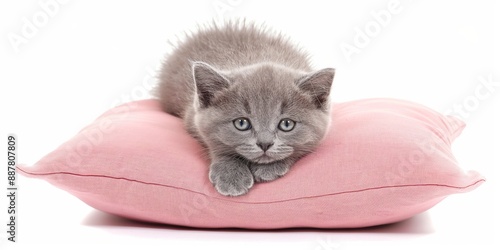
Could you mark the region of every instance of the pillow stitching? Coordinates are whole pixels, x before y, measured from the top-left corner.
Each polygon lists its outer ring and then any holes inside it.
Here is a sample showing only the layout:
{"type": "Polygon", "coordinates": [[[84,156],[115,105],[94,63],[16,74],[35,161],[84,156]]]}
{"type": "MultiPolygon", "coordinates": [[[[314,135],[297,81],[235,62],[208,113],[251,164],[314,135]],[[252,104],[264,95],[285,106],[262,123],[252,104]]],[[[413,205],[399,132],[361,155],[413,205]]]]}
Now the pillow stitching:
{"type": "Polygon", "coordinates": [[[486,181],[485,179],[481,179],[477,180],[473,183],[462,187],[458,186],[450,186],[452,185],[430,183],[414,184],[399,185],[387,186],[373,187],[355,190],[343,191],[335,193],[316,195],[280,200],[271,201],[267,202],[248,202],[232,200],[207,195],[207,194],[185,188],[166,185],[165,184],[153,183],[121,177],[117,177],[102,175],[91,175],[79,174],[68,172],[35,173],[32,173],[20,168],[17,168],[26,174],[43,176],[50,175],[69,175],[86,178],[90,177],[111,179],[120,180],[139,183],[147,185],[151,185],[164,187],[178,189],[207,196],[207,197],[224,201],[228,201],[237,203],[248,204],[270,204],[274,203],[292,201],[294,200],[305,199],[332,196],[376,190],[391,188],[419,187],[427,187],[431,186],[438,187],[443,187],[457,189],[466,189],[473,186],[477,185],[478,183],[486,181]]]}

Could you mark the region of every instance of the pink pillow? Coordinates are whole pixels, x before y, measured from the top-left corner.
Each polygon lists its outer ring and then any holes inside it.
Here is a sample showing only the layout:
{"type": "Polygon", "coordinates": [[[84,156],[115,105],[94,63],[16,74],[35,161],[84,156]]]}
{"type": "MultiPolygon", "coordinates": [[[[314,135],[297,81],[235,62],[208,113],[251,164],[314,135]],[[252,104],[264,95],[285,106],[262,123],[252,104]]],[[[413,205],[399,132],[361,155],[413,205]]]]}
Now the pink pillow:
{"type": "Polygon", "coordinates": [[[207,177],[209,160],[204,157],[201,146],[185,132],[180,119],[162,112],[158,100],[147,100],[128,103],[109,110],[71,139],[30,167],[20,166],[18,170],[26,176],[43,179],[71,193],[96,209],[124,217],[146,221],[196,227],[216,228],[229,227],[264,229],[295,227],[338,228],[364,227],[395,222],[406,219],[430,208],[450,194],[466,192],[474,189],[485,180],[476,172],[462,172],[450,150],[451,143],[464,127],[464,123],[454,118],[442,115],[421,105],[393,99],[368,99],[335,104],[332,111],[332,124],[329,132],[319,148],[296,163],[288,174],[273,182],[256,184],[246,196],[226,197],[218,194],[207,177]]]}

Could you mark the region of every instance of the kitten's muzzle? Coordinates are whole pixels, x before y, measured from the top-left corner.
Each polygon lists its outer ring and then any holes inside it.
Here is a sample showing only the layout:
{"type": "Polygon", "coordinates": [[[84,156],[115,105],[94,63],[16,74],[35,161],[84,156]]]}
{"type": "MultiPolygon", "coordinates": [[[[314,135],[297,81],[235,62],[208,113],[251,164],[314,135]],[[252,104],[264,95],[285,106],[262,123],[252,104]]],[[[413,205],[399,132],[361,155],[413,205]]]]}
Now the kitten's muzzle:
{"type": "Polygon", "coordinates": [[[258,146],[265,152],[272,146],[275,144],[273,143],[257,143],[257,147],[258,146]]]}

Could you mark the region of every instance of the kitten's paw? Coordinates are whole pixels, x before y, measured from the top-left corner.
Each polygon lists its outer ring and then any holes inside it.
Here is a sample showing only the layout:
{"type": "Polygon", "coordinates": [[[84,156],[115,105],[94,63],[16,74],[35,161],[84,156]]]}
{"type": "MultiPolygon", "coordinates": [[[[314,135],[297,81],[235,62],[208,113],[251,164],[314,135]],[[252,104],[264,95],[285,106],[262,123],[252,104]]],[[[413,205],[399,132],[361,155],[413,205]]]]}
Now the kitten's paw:
{"type": "Polygon", "coordinates": [[[247,193],[254,183],[253,175],[252,174],[246,165],[239,162],[218,162],[211,165],[209,176],[210,180],[214,185],[214,186],[219,193],[226,196],[239,196],[247,193]]]}
{"type": "Polygon", "coordinates": [[[281,177],[287,173],[290,168],[291,164],[287,162],[273,162],[275,163],[265,164],[253,164],[250,166],[250,170],[252,173],[256,182],[266,182],[274,180],[281,177]]]}

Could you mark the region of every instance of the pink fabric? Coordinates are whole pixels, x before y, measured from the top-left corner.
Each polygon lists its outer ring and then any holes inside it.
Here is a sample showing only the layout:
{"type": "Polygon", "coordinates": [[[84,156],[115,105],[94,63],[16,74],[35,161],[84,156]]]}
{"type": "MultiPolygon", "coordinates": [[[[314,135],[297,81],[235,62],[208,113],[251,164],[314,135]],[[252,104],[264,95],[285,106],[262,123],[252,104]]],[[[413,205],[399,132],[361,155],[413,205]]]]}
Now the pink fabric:
{"type": "Polygon", "coordinates": [[[451,143],[464,127],[463,121],[442,115],[418,104],[392,99],[368,99],[334,104],[331,127],[321,146],[295,164],[289,173],[282,178],[268,183],[256,184],[247,195],[232,198],[218,195],[207,177],[209,160],[204,157],[203,148],[185,132],[181,120],[162,112],[158,100],[148,100],[133,102],[111,109],[71,139],[30,167],[22,166],[18,168],[24,175],[44,179],[74,195],[96,209],[133,219],[186,226],[211,228],[230,227],[261,229],[296,227],[339,228],[362,227],[390,223],[406,219],[430,208],[450,194],[471,191],[485,180],[476,172],[464,172],[459,168],[450,148],[451,143]]]}

